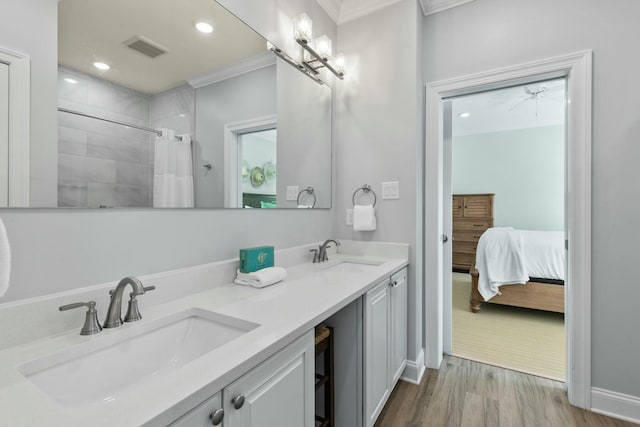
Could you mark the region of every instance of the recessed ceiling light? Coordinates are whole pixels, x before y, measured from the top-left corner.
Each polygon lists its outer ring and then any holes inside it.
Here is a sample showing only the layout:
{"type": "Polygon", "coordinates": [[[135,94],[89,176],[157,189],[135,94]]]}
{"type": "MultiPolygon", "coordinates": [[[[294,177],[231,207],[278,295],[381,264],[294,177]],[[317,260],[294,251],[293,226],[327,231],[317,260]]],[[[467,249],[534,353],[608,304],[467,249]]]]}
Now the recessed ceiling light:
{"type": "Polygon", "coordinates": [[[65,78],[64,81],[71,84],[77,84],[78,82],[78,81],[72,78],[65,78]]]}
{"type": "Polygon", "coordinates": [[[197,22],[195,25],[196,29],[201,32],[204,33],[209,33],[213,32],[213,26],[208,23],[204,22],[197,22]]]}
{"type": "Polygon", "coordinates": [[[100,62],[95,62],[93,63],[94,67],[95,67],[101,70],[105,70],[105,71],[110,69],[110,66],[107,64],[100,62]]]}
{"type": "Polygon", "coordinates": [[[459,117],[464,118],[468,118],[470,115],[470,113],[466,112],[464,112],[459,114],[459,117]]]}

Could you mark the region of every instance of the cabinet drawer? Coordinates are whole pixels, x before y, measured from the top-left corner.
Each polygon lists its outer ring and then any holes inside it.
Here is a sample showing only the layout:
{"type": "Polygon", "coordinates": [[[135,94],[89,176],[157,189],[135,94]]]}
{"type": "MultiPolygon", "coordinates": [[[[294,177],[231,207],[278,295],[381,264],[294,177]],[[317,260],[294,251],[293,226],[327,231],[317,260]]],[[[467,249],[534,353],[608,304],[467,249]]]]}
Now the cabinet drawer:
{"type": "Polygon", "coordinates": [[[455,242],[477,242],[485,230],[480,231],[457,231],[453,233],[453,240],[455,246],[455,242]]]}
{"type": "Polygon", "coordinates": [[[458,220],[453,222],[453,231],[484,231],[492,226],[493,221],[489,220],[458,220]]]}
{"type": "Polygon", "coordinates": [[[477,247],[477,243],[471,242],[467,242],[455,241],[454,239],[453,247],[452,249],[454,253],[458,253],[475,254],[476,252],[477,247]]]}
{"type": "Polygon", "coordinates": [[[465,196],[464,199],[463,216],[466,218],[485,218],[493,216],[492,209],[492,197],[484,196],[465,196]]]}
{"type": "Polygon", "coordinates": [[[474,264],[475,260],[475,254],[457,253],[454,252],[452,258],[452,263],[454,267],[464,267],[469,268],[474,264]]]}
{"type": "Polygon", "coordinates": [[[453,198],[452,205],[452,216],[455,218],[462,218],[463,216],[463,212],[464,198],[462,197],[458,197],[454,196],[453,198]]]}

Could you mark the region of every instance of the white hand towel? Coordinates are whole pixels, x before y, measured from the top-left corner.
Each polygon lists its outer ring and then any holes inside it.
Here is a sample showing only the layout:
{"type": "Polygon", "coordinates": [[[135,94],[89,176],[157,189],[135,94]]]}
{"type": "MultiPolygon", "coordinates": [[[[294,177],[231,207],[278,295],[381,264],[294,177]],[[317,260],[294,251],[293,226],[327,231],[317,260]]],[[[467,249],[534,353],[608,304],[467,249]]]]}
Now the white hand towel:
{"type": "Polygon", "coordinates": [[[11,263],[11,258],[10,247],[5,227],[1,218],[0,219],[0,297],[2,297],[6,292],[9,286],[10,273],[11,263]]]}
{"type": "Polygon", "coordinates": [[[234,281],[236,284],[255,287],[256,288],[262,288],[277,283],[286,279],[287,273],[285,269],[281,267],[269,267],[250,273],[245,273],[237,272],[237,277],[234,281]]]}
{"type": "Polygon", "coordinates": [[[353,229],[356,231],[371,231],[376,230],[376,224],[375,209],[373,205],[355,205],[354,208],[353,229]]]}

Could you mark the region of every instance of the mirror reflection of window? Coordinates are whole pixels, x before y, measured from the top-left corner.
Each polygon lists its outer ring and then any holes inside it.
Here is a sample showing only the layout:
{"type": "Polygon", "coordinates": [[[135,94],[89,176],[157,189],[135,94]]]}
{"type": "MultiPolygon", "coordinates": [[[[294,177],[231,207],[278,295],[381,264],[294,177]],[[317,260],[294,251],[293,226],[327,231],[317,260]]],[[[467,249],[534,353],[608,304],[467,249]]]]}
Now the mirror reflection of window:
{"type": "Polygon", "coordinates": [[[239,148],[241,165],[238,179],[242,193],[242,207],[247,208],[276,208],[276,184],[277,130],[274,128],[242,134],[239,137],[239,148]]]}

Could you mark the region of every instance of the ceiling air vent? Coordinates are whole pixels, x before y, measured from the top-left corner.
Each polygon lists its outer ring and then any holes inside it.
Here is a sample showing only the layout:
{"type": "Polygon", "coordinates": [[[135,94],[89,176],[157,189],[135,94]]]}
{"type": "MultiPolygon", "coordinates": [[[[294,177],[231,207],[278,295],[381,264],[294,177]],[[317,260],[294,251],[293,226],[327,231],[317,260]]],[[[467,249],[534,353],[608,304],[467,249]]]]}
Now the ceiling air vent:
{"type": "Polygon", "coordinates": [[[151,58],[155,58],[163,54],[165,54],[169,51],[167,49],[152,41],[144,37],[140,36],[136,36],[124,42],[126,46],[146,56],[151,58]]]}

